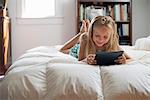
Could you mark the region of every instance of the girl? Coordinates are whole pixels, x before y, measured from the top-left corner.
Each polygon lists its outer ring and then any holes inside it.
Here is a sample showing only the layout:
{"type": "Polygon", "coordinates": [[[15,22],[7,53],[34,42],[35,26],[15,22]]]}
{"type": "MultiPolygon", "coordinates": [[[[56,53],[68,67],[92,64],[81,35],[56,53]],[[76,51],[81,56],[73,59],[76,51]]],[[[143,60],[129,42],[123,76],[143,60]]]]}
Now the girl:
{"type": "MultiPolygon", "coordinates": [[[[81,32],[74,37],[63,46],[60,50],[61,52],[68,53],[73,56],[77,58],[78,58],[79,61],[84,60],[89,64],[96,64],[95,57],[95,53],[98,51],[105,51],[110,52],[115,51],[119,51],[122,49],[119,47],[117,31],[116,26],[114,21],[111,17],[107,16],[97,16],[92,20],[90,26],[88,21],[83,21],[83,29],[85,32],[83,33],[81,32]]],[[[118,58],[118,59],[114,61],[119,64],[123,64],[126,63],[126,59],[130,59],[130,57],[126,54],[124,53],[123,55],[118,58]]]]}

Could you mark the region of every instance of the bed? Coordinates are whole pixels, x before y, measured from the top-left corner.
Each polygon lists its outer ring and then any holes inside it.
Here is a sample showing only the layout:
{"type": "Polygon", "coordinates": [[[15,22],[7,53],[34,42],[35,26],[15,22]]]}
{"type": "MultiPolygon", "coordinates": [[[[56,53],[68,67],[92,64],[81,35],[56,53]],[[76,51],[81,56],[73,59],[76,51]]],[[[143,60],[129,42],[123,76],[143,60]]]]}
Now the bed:
{"type": "Polygon", "coordinates": [[[131,57],[135,59],[135,60],[123,65],[100,66],[96,65],[89,65],[83,62],[78,61],[77,59],[69,55],[62,53],[58,51],[59,46],[43,46],[35,48],[29,50],[16,60],[13,64],[7,71],[5,77],[1,82],[0,87],[0,100],[150,100],[150,51],[142,50],[137,50],[132,46],[122,46],[125,52],[127,52],[131,57]]]}

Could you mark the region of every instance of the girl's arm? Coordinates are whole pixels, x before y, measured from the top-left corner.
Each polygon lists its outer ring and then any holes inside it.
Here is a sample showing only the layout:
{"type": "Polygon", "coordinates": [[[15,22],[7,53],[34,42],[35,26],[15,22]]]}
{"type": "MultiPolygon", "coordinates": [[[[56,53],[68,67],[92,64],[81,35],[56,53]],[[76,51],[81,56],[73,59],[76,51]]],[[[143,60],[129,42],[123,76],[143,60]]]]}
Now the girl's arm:
{"type": "Polygon", "coordinates": [[[126,59],[131,59],[131,58],[119,45],[119,50],[124,51],[124,53],[123,53],[126,59]]]}
{"type": "Polygon", "coordinates": [[[124,55],[126,59],[126,63],[132,61],[134,61],[134,59],[129,56],[125,51],[124,54],[124,55]]]}
{"type": "MultiPolygon", "coordinates": [[[[119,57],[117,61],[116,59],[116,62],[121,63],[126,63],[134,60],[125,52],[124,53],[121,57],[119,57]]],[[[120,46],[119,49],[119,50],[124,51],[120,46]]]]}
{"type": "Polygon", "coordinates": [[[85,33],[81,35],[80,40],[80,46],[78,59],[79,61],[83,60],[82,61],[92,65],[95,64],[96,64],[95,55],[96,54],[92,54],[86,55],[86,47],[88,39],[88,37],[86,33],[85,33]]]}
{"type": "Polygon", "coordinates": [[[78,60],[80,61],[86,58],[85,52],[86,48],[87,40],[87,34],[85,33],[81,35],[79,43],[80,43],[80,46],[78,60]]]}
{"type": "Polygon", "coordinates": [[[69,51],[67,51],[77,43],[80,41],[78,41],[80,36],[82,33],[79,33],[76,35],[64,44],[63,47],[59,50],[64,53],[69,53],[69,51]]]}

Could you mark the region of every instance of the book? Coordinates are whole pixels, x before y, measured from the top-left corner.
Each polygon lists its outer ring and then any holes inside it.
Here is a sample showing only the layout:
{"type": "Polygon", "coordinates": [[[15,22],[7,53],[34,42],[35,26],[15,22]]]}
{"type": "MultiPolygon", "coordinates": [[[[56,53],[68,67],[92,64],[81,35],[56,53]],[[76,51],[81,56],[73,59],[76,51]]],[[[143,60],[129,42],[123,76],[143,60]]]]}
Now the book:
{"type": "Polygon", "coordinates": [[[123,36],[129,36],[129,25],[127,24],[122,24],[122,26],[123,36]]]}
{"type": "Polygon", "coordinates": [[[114,7],[114,11],[115,19],[116,21],[120,21],[120,5],[118,4],[117,3],[114,7]]]}
{"type": "Polygon", "coordinates": [[[124,21],[128,21],[128,13],[127,10],[128,12],[127,8],[127,4],[125,4],[123,5],[124,11],[124,21]]]}
{"type": "Polygon", "coordinates": [[[87,19],[92,20],[94,17],[99,16],[101,15],[102,17],[105,13],[104,14],[104,9],[102,7],[96,8],[94,7],[96,6],[89,6],[85,8],[85,14],[84,19],[87,19]]]}
{"type": "Polygon", "coordinates": [[[84,18],[84,8],[82,3],[80,6],[80,20],[81,22],[84,18]]]}

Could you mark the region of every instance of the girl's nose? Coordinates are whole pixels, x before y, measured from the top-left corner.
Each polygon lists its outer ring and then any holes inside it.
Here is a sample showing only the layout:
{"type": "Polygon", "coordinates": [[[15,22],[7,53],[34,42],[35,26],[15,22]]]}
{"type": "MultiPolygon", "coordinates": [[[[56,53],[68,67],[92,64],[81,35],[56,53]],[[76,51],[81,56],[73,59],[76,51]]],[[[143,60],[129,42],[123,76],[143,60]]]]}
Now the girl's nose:
{"type": "Polygon", "coordinates": [[[101,42],[105,41],[103,40],[105,39],[101,37],[100,36],[98,41],[101,42]]]}

